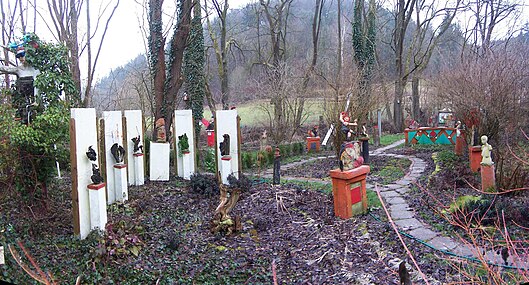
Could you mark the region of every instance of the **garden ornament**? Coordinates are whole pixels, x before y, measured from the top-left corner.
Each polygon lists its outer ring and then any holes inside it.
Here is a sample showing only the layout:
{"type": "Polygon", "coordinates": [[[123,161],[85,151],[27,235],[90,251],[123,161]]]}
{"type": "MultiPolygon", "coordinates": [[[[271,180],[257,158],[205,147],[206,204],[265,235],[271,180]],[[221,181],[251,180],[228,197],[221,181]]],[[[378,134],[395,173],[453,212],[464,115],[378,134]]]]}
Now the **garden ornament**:
{"type": "Polygon", "coordinates": [[[133,152],[136,153],[143,153],[143,145],[139,144],[141,143],[141,138],[139,134],[137,137],[134,137],[131,139],[134,144],[133,148],[133,152]]]}
{"type": "Polygon", "coordinates": [[[89,160],[94,161],[96,161],[97,157],[97,155],[95,151],[92,147],[93,146],[89,146],[87,151],[86,154],[89,160]]]}
{"type": "Polygon", "coordinates": [[[92,164],[92,169],[93,175],[91,177],[92,182],[95,184],[99,184],[103,182],[104,181],[102,177],[99,169],[96,164],[92,164]]]}
{"type": "Polygon", "coordinates": [[[355,119],[351,124],[350,119],[350,118],[346,112],[341,112],[340,115],[340,121],[342,124],[341,130],[346,136],[346,141],[351,141],[354,135],[355,137],[356,133],[351,127],[357,127],[357,120],[355,119]]]}
{"type": "Polygon", "coordinates": [[[113,156],[117,164],[122,163],[124,160],[125,153],[125,149],[121,146],[116,143],[112,145],[111,149],[111,153],[113,156]]]}
{"type": "Polygon", "coordinates": [[[221,154],[221,156],[229,155],[230,153],[230,138],[229,134],[224,134],[223,137],[223,142],[220,142],[219,147],[221,154]]]}
{"type": "Polygon", "coordinates": [[[482,144],[481,149],[481,154],[482,158],[481,165],[487,165],[489,166],[494,164],[494,163],[491,158],[491,153],[492,147],[489,143],[488,145],[488,137],[484,135],[482,137],[481,135],[481,140],[482,144]]]}

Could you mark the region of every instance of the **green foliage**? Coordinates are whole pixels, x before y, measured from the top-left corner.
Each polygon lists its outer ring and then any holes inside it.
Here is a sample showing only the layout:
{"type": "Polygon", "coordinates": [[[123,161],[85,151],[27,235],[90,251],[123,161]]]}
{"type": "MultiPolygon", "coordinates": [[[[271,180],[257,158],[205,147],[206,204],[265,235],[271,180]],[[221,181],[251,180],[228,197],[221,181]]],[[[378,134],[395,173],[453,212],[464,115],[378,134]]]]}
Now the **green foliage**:
{"type": "Polygon", "coordinates": [[[184,135],[178,136],[178,143],[179,153],[178,151],[179,156],[182,156],[184,151],[189,151],[189,145],[188,138],[186,133],[182,134],[184,135]]]}
{"type": "Polygon", "coordinates": [[[444,168],[453,168],[458,162],[459,161],[459,157],[455,154],[453,150],[442,150],[437,154],[436,158],[436,162],[439,162],[442,166],[444,168]]]}
{"type": "Polygon", "coordinates": [[[96,247],[92,249],[91,255],[93,256],[93,260],[97,263],[102,262],[106,264],[117,259],[125,259],[133,256],[138,257],[142,247],[142,243],[139,237],[140,234],[144,232],[143,226],[136,226],[128,227],[125,221],[121,220],[116,224],[107,224],[105,233],[98,238],[98,243],[96,247]]]}
{"type": "Polygon", "coordinates": [[[241,173],[238,179],[232,174],[230,174],[227,178],[227,179],[229,183],[229,187],[232,188],[240,189],[242,194],[242,192],[247,192],[250,188],[252,184],[252,181],[245,175],[241,173]]]}
{"type": "Polygon", "coordinates": [[[463,196],[459,196],[455,201],[451,203],[448,211],[453,214],[457,212],[458,211],[468,210],[470,205],[475,206],[480,203],[481,203],[483,197],[479,196],[465,195],[463,196]]]}
{"type": "Polygon", "coordinates": [[[60,101],[60,97],[64,94],[67,101],[74,105],[78,105],[80,99],[77,95],[78,91],[75,86],[70,70],[70,62],[68,58],[68,50],[63,44],[48,43],[40,40],[36,34],[29,34],[31,42],[24,45],[26,52],[26,59],[28,64],[39,70],[41,74],[38,74],[34,83],[36,88],[40,91],[37,95],[37,103],[47,106],[60,101]]]}
{"type": "Polygon", "coordinates": [[[371,190],[366,190],[367,200],[368,207],[371,209],[381,208],[382,206],[380,199],[379,200],[377,193],[371,190]]]}
{"type": "Polygon", "coordinates": [[[218,194],[219,190],[216,179],[215,175],[197,173],[192,175],[191,174],[189,186],[193,192],[207,197],[211,197],[218,194]]]}
{"type": "Polygon", "coordinates": [[[194,7],[195,14],[191,22],[191,27],[188,40],[188,44],[184,53],[183,71],[185,78],[187,92],[189,96],[186,108],[191,109],[195,124],[195,136],[197,140],[200,136],[200,122],[204,115],[204,109],[203,104],[206,91],[205,70],[204,71],[205,60],[203,29],[201,21],[200,7],[199,2],[195,2],[196,7],[194,7]]]}
{"type": "Polygon", "coordinates": [[[204,168],[206,171],[216,173],[216,168],[217,168],[215,156],[215,150],[212,148],[207,148],[205,152],[204,151],[203,164],[204,168]]]}

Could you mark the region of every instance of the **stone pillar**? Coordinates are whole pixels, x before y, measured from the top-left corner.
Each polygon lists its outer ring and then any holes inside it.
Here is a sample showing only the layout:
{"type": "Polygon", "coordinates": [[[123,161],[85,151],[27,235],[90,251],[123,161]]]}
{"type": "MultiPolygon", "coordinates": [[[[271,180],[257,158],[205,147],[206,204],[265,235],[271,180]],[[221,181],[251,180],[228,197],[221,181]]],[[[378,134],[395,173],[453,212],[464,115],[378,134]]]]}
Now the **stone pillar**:
{"type": "Polygon", "coordinates": [[[228,181],[227,177],[231,174],[232,174],[232,167],[231,160],[231,156],[226,155],[221,157],[221,170],[222,168],[221,175],[222,183],[225,184],[229,184],[228,181]]]}
{"type": "Polygon", "coordinates": [[[362,214],[367,211],[366,178],[368,173],[370,172],[370,168],[367,164],[347,171],[340,171],[339,169],[331,170],[330,174],[332,181],[334,208],[335,215],[341,218],[346,219],[350,218],[354,215],[362,214]]]}
{"type": "Polygon", "coordinates": [[[149,177],[151,181],[169,181],[169,175],[170,153],[170,143],[162,143],[150,142],[149,163],[149,177]]]}
{"type": "Polygon", "coordinates": [[[137,154],[133,154],[134,165],[134,169],[133,182],[132,184],[137,186],[144,185],[145,178],[144,177],[144,154],[142,153],[135,153],[137,154]]]}
{"type": "Polygon", "coordinates": [[[183,176],[182,174],[183,179],[188,180],[190,180],[190,176],[194,173],[194,170],[192,166],[192,160],[191,162],[192,157],[191,153],[188,151],[184,151],[182,154],[182,166],[183,176]]]}
{"type": "Polygon", "coordinates": [[[124,201],[128,200],[128,196],[127,171],[127,165],[125,164],[118,164],[114,165],[114,183],[115,197],[116,201],[124,202],[124,201]]]}
{"type": "Polygon", "coordinates": [[[233,109],[231,110],[218,110],[215,115],[215,132],[216,142],[217,168],[221,173],[220,177],[226,177],[230,174],[232,174],[237,178],[239,178],[240,161],[240,140],[239,133],[240,129],[238,120],[237,109],[233,109]],[[220,143],[225,141],[225,135],[229,135],[229,148],[228,146],[229,153],[222,155],[220,147],[220,143]],[[229,161],[231,165],[228,169],[226,163],[227,161],[222,157],[226,155],[230,157],[229,161]],[[224,169],[230,170],[228,173],[224,173],[224,169]]]}
{"type": "Polygon", "coordinates": [[[311,151],[318,152],[320,151],[320,138],[319,136],[317,137],[307,137],[306,140],[307,148],[307,152],[313,152],[311,151]]]}
{"type": "Polygon", "coordinates": [[[279,148],[276,147],[275,152],[275,157],[273,169],[273,180],[272,184],[275,185],[279,185],[280,183],[280,161],[281,155],[280,157],[280,152],[279,148]]]}
{"type": "Polygon", "coordinates": [[[470,167],[472,172],[476,173],[479,171],[480,167],[481,159],[482,161],[481,154],[481,147],[479,146],[472,146],[470,147],[469,148],[469,153],[470,167]]]}
{"type": "Polygon", "coordinates": [[[89,184],[87,187],[89,191],[90,217],[90,230],[99,230],[104,231],[107,222],[106,199],[105,183],[98,184],[89,184]]]}
{"type": "Polygon", "coordinates": [[[495,190],[496,186],[495,181],[495,170],[494,165],[481,165],[480,169],[481,173],[481,188],[483,192],[493,192],[490,190],[495,190]]]}
{"type": "Polygon", "coordinates": [[[369,138],[367,137],[363,137],[359,139],[361,143],[362,155],[362,156],[364,160],[363,164],[369,164],[369,138]]]}

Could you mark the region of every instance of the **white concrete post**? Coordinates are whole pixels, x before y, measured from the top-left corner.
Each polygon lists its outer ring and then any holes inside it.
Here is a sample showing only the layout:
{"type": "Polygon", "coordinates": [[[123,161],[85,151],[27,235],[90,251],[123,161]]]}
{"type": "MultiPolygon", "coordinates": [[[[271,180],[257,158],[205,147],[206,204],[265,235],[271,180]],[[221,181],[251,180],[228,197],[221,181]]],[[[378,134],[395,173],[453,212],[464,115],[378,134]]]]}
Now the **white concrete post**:
{"type": "MultiPolygon", "coordinates": [[[[238,142],[237,115],[237,110],[235,109],[233,110],[220,110],[216,112],[215,124],[216,124],[216,134],[217,159],[217,166],[221,173],[221,178],[226,177],[230,174],[232,174],[237,178],[239,178],[239,172],[238,174],[239,164],[238,142]],[[224,134],[228,134],[230,138],[230,158],[227,162],[223,162],[220,150],[220,144],[224,139],[224,134]],[[230,163],[230,167],[228,169],[227,165],[228,161],[230,163]],[[229,171],[229,173],[225,173],[225,171],[229,171]]],[[[223,181],[224,184],[224,178],[223,181]]]]}
{"type": "MultiPolygon", "coordinates": [[[[142,153],[138,153],[133,155],[134,165],[134,174],[132,177],[134,181],[133,184],[137,186],[144,185],[145,178],[144,177],[144,154],[142,153]]],[[[130,167],[129,169],[129,174],[130,172],[130,167]]]]}
{"type": "Polygon", "coordinates": [[[176,110],[175,113],[174,135],[176,149],[175,150],[175,154],[177,162],[177,176],[185,179],[189,179],[190,175],[196,172],[195,158],[196,154],[195,145],[194,128],[193,123],[192,110],[176,110]],[[178,145],[178,137],[184,135],[182,134],[186,134],[188,138],[189,148],[189,161],[187,165],[187,169],[184,170],[186,162],[185,161],[185,155],[180,155],[181,151],[178,145]]]}
{"type": "Polygon", "coordinates": [[[90,209],[90,218],[91,230],[99,230],[104,231],[107,220],[106,202],[105,183],[98,184],[91,184],[86,187],[89,189],[90,209]]]}
{"type": "Polygon", "coordinates": [[[108,198],[107,202],[109,205],[113,203],[117,200],[117,192],[122,190],[115,188],[116,182],[115,184],[114,165],[117,163],[112,155],[110,150],[112,146],[116,143],[121,146],[123,146],[123,136],[122,115],[121,111],[103,111],[104,131],[104,137],[105,143],[104,147],[105,151],[106,171],[107,192],[108,198]]]}
{"type": "Polygon", "coordinates": [[[221,159],[221,175],[222,183],[225,184],[229,184],[227,179],[230,174],[232,174],[233,170],[232,169],[232,165],[231,160],[232,160],[230,156],[223,156],[221,159]]]}
{"type": "Polygon", "coordinates": [[[128,193],[127,172],[127,165],[125,164],[117,164],[115,165],[114,166],[114,177],[116,201],[124,202],[124,201],[128,200],[128,193]]]}
{"type": "Polygon", "coordinates": [[[150,142],[150,150],[149,161],[150,177],[149,177],[151,181],[168,181],[169,179],[170,150],[170,143],[162,143],[150,142]]]}
{"type": "MultiPolygon", "coordinates": [[[[125,136],[126,144],[124,147],[126,151],[128,167],[128,185],[134,185],[139,186],[144,184],[144,162],[138,163],[135,162],[138,158],[134,157],[134,144],[131,139],[140,136],[142,147],[144,143],[143,119],[141,110],[125,110],[124,115],[126,124],[125,128],[126,130],[125,136]],[[141,169],[136,170],[136,166],[141,167],[141,169]],[[137,176],[141,171],[141,177],[137,176]]],[[[143,154],[140,158],[144,159],[143,154]]]]}

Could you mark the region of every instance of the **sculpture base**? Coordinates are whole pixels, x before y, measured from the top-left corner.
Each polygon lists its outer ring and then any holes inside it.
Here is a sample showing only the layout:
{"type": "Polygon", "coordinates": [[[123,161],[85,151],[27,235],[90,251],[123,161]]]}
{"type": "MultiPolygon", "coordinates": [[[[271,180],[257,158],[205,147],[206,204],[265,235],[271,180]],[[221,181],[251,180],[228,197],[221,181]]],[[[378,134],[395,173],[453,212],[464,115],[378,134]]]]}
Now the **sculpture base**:
{"type": "Polygon", "coordinates": [[[362,214],[367,212],[367,208],[366,179],[367,175],[370,171],[370,167],[367,165],[363,165],[354,169],[346,171],[340,171],[339,169],[331,170],[329,173],[332,179],[334,209],[335,215],[341,218],[346,219],[350,218],[354,215],[362,214]]]}
{"type": "Polygon", "coordinates": [[[480,168],[480,164],[482,159],[481,154],[481,147],[479,146],[472,146],[470,147],[469,148],[469,153],[470,167],[472,172],[476,173],[478,172],[480,168]]]}
{"type": "Polygon", "coordinates": [[[114,185],[115,197],[117,201],[123,202],[127,200],[128,200],[127,171],[127,165],[125,164],[117,164],[115,165],[114,166],[114,185]]]}
{"type": "Polygon", "coordinates": [[[144,185],[145,180],[144,169],[144,157],[143,153],[136,153],[138,154],[133,154],[134,166],[134,176],[132,180],[132,185],[139,186],[144,185]]]}
{"type": "Polygon", "coordinates": [[[483,192],[494,192],[496,188],[495,179],[495,170],[494,165],[481,165],[480,169],[481,173],[481,183],[482,187],[481,188],[483,192]]]}
{"type": "Polygon", "coordinates": [[[183,176],[184,179],[186,180],[190,180],[190,176],[194,173],[193,172],[191,165],[191,158],[192,160],[191,153],[189,152],[183,152],[182,157],[183,176]]]}
{"type": "Polygon", "coordinates": [[[150,142],[149,169],[149,177],[151,181],[169,181],[169,175],[170,153],[170,143],[164,143],[150,142]]]}
{"type": "Polygon", "coordinates": [[[465,144],[466,146],[466,142],[464,138],[461,135],[456,138],[455,150],[455,154],[459,156],[463,155],[465,144]]]}
{"type": "Polygon", "coordinates": [[[222,156],[221,161],[221,175],[222,183],[225,184],[229,184],[228,179],[227,179],[230,174],[232,174],[231,156],[224,155],[226,156],[222,156]]]}
{"type": "Polygon", "coordinates": [[[107,221],[106,200],[105,183],[98,184],[89,184],[87,187],[89,191],[89,196],[90,226],[90,230],[99,230],[104,231],[107,221]]]}
{"type": "Polygon", "coordinates": [[[307,152],[319,152],[320,150],[320,137],[318,136],[316,137],[307,137],[306,140],[307,148],[307,152]]]}

